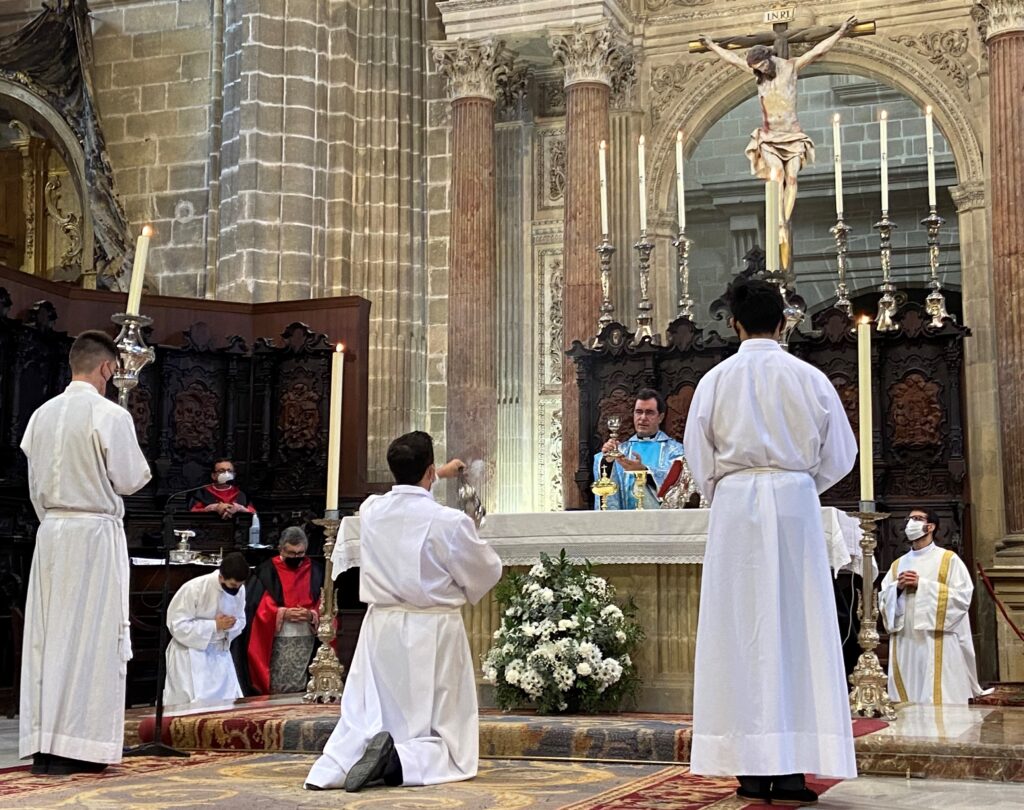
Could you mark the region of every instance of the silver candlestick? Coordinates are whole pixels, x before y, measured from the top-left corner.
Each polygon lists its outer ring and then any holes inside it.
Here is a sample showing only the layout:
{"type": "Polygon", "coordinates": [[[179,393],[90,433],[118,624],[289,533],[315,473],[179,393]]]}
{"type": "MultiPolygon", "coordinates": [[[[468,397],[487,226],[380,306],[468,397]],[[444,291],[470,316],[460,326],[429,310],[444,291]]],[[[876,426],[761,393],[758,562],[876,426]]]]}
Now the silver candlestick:
{"type": "Polygon", "coordinates": [[[596,249],[600,257],[600,276],[602,295],[602,301],[598,323],[598,335],[613,321],[614,307],[610,298],[611,259],[616,249],[609,241],[606,233],[596,249]]]}
{"type": "Polygon", "coordinates": [[[325,564],[324,580],[319,605],[319,620],[317,631],[320,645],[313,660],[308,669],[310,676],[303,702],[334,702],[342,698],[344,667],[339,661],[331,645],[335,637],[335,620],[337,609],[334,587],[333,552],[341,522],[337,510],[327,510],[323,519],[313,520],[314,524],[323,527],[325,536],[324,550],[325,564]]]}
{"type": "Polygon", "coordinates": [[[791,336],[805,319],[805,312],[795,295],[795,291],[780,283],[780,290],[784,303],[783,311],[785,322],[780,340],[781,345],[788,351],[788,346],[791,336]]]}
{"type": "Polygon", "coordinates": [[[928,238],[931,291],[926,299],[926,311],[931,317],[931,327],[941,329],[945,320],[953,317],[947,312],[945,298],[942,292],[938,275],[939,269],[939,231],[944,223],[944,219],[938,215],[936,207],[931,207],[929,216],[922,220],[921,224],[927,227],[928,238]]]}
{"type": "Polygon", "coordinates": [[[880,243],[880,260],[883,277],[883,282],[881,286],[882,296],[879,301],[875,327],[878,332],[889,332],[899,330],[893,318],[896,310],[895,289],[891,279],[891,231],[897,227],[895,223],[890,220],[887,210],[882,212],[881,220],[873,226],[879,231],[880,243]]]}
{"type": "Polygon", "coordinates": [[[837,270],[838,276],[836,290],[836,307],[844,312],[848,318],[852,316],[852,303],[850,299],[846,281],[848,268],[847,262],[848,250],[848,236],[851,229],[844,221],[841,214],[836,223],[830,230],[834,237],[837,255],[837,270]]]}
{"type": "Polygon", "coordinates": [[[119,354],[118,366],[113,377],[113,381],[118,390],[118,404],[127,409],[130,392],[138,385],[139,375],[144,367],[155,360],[155,350],[146,344],[141,331],[153,323],[152,317],[133,314],[119,313],[112,316],[111,320],[122,328],[115,341],[119,354]]]}
{"type": "Polygon", "coordinates": [[[640,297],[637,307],[637,329],[634,340],[638,344],[646,338],[656,344],[658,340],[652,329],[652,313],[653,306],[649,297],[650,259],[654,246],[645,231],[641,231],[640,240],[633,246],[637,251],[639,264],[638,269],[640,293],[640,297]]]}
{"type": "Polygon", "coordinates": [[[680,231],[677,238],[673,243],[677,250],[677,261],[679,280],[678,318],[692,321],[692,313],[694,302],[690,295],[690,275],[688,263],[688,255],[693,242],[685,235],[685,231],[680,231]]]}

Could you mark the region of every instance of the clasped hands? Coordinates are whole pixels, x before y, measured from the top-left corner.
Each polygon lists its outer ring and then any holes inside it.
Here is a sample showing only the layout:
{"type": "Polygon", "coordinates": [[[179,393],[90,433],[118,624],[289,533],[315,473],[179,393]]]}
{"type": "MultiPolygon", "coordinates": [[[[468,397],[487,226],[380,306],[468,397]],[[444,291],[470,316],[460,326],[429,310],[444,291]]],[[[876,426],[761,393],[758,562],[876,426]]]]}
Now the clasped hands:
{"type": "Polygon", "coordinates": [[[236,621],[235,617],[227,614],[216,614],[215,621],[216,627],[218,631],[225,631],[231,629],[234,625],[236,621]]]}
{"type": "MultiPolygon", "coordinates": [[[[617,456],[613,458],[626,472],[636,472],[643,471],[647,469],[646,465],[641,462],[638,455],[634,454],[630,456],[617,456]]],[[[619,446],[619,442],[612,440],[608,440],[602,447],[602,452],[606,455],[611,452],[618,450],[619,446]]]]}
{"type": "Polygon", "coordinates": [[[897,580],[897,588],[900,590],[916,591],[918,586],[919,578],[917,573],[913,571],[906,571],[899,574],[897,580]]]}
{"type": "Polygon", "coordinates": [[[303,623],[312,621],[313,616],[312,611],[301,607],[284,608],[284,620],[291,622],[303,623]]]}
{"type": "Polygon", "coordinates": [[[206,506],[203,511],[208,512],[214,512],[220,515],[221,519],[226,519],[238,513],[248,511],[247,508],[236,503],[229,503],[217,502],[206,506]]]}

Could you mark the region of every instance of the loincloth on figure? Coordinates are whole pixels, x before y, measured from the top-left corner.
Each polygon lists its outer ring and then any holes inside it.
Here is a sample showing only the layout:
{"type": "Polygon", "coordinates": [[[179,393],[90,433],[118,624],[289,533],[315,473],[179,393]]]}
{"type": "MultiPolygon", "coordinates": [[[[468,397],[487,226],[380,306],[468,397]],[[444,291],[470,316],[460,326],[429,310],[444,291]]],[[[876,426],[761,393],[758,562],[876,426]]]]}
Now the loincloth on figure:
{"type": "Polygon", "coordinates": [[[751,133],[751,138],[744,152],[750,161],[752,174],[762,179],[770,180],[770,167],[764,158],[764,153],[769,152],[779,158],[784,165],[794,159],[800,159],[800,170],[808,163],[814,163],[815,151],[813,142],[805,132],[788,132],[768,131],[758,128],[751,133]]]}

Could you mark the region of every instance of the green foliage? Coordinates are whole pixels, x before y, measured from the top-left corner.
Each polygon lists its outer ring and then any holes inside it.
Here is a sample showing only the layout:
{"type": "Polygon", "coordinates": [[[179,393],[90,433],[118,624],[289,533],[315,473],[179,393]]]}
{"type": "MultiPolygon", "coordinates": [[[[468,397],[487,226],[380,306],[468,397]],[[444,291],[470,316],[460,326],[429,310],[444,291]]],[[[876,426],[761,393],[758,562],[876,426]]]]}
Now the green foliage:
{"type": "Polygon", "coordinates": [[[645,635],[635,620],[637,609],[631,598],[622,605],[616,605],[614,588],[601,577],[594,576],[589,561],[579,565],[568,561],[564,548],[556,559],[544,554],[527,574],[509,573],[496,587],[496,598],[503,613],[502,624],[495,633],[493,645],[483,659],[484,678],[495,685],[498,704],[503,709],[532,704],[542,713],[569,712],[593,712],[617,709],[625,697],[634,695],[640,682],[631,656],[645,635]]]}

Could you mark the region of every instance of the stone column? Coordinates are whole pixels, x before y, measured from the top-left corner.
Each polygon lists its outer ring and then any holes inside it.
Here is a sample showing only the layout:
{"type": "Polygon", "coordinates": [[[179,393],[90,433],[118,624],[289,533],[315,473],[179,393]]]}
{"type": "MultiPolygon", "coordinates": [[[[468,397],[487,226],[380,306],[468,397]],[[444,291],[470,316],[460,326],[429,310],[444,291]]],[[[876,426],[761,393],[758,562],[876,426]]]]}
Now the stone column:
{"type": "MultiPolygon", "coordinates": [[[[448,328],[446,445],[448,457],[458,457],[469,463],[480,460],[485,462],[486,485],[494,481],[497,434],[497,326],[498,320],[496,244],[494,120],[497,83],[508,75],[510,56],[501,42],[490,40],[475,42],[462,41],[435,46],[434,59],[440,73],[446,77],[452,105],[451,223],[448,307],[448,328]]],[[[480,493],[488,507],[494,504],[495,486],[485,486],[480,493]]]]}
{"type": "Polygon", "coordinates": [[[1024,163],[1020,158],[1024,142],[1024,96],[1020,93],[1024,82],[1024,0],[989,0],[986,36],[989,52],[990,88],[990,161],[992,228],[992,257],[997,354],[1006,532],[1001,551],[1016,557],[1024,564],[1024,372],[1024,322],[1020,319],[1024,306],[1024,233],[1019,218],[1024,206],[1024,163]]]}
{"type": "MultiPolygon", "coordinates": [[[[564,256],[565,278],[563,298],[565,348],[575,340],[587,341],[596,334],[601,300],[598,259],[595,249],[601,239],[598,154],[599,141],[610,139],[610,96],[613,76],[629,57],[624,41],[607,22],[550,32],[549,43],[556,61],[563,66],[565,73],[566,117],[566,181],[564,215],[564,256]]],[[[574,364],[566,358],[563,366],[562,385],[562,460],[564,501],[566,509],[584,506],[575,477],[581,462],[589,463],[586,439],[579,431],[579,395],[574,364]]],[[[629,249],[624,245],[617,245],[620,251],[629,249]]]]}

